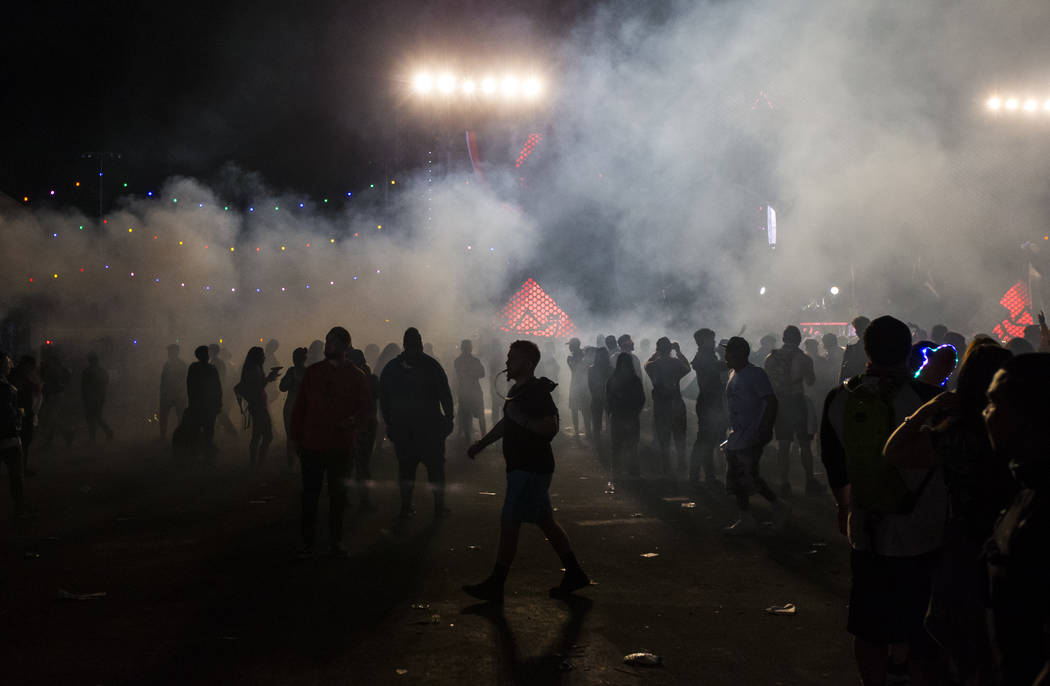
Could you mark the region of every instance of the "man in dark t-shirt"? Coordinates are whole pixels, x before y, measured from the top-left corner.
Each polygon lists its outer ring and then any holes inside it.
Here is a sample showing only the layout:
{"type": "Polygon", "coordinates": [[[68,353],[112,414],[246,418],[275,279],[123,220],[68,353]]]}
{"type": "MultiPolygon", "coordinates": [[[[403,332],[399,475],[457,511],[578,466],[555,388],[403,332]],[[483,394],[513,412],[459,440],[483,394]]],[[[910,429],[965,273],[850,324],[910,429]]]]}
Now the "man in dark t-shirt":
{"type": "Polygon", "coordinates": [[[532,522],[540,527],[564,564],[565,573],[560,585],[550,590],[552,594],[567,594],[589,585],[590,581],[578,563],[566,534],[554,519],[549,492],[555,462],[550,443],[559,430],[558,410],[550,394],[557,384],[546,378],[536,378],[534,373],[540,358],[539,348],[530,341],[519,340],[511,344],[507,357],[507,376],[515,383],[509,391],[503,410],[503,419],[479,441],[468,448],[467,455],[472,459],[487,446],[502,438],[507,474],[507,488],[502,513],[499,545],[495,566],[489,578],[479,584],[464,585],[463,590],[473,597],[500,604],[503,599],[505,579],[516,552],[521,522],[532,522]]]}

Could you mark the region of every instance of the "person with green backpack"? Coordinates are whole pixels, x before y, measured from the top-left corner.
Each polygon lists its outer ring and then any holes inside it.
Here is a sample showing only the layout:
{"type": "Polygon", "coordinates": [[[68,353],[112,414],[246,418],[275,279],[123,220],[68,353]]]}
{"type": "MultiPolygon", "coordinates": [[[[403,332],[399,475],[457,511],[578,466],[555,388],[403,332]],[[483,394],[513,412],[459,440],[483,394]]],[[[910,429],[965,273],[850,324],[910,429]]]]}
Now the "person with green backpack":
{"type": "Polygon", "coordinates": [[[821,426],[821,455],[837,506],[840,531],[850,539],[852,580],[847,629],[854,637],[855,656],[863,684],[885,684],[888,672],[910,672],[913,684],[925,684],[941,666],[937,658],[937,647],[922,623],[930,598],[932,571],[942,544],[948,509],[947,489],[941,469],[900,469],[886,462],[882,449],[893,430],[939,390],[913,381],[905,366],[911,347],[911,333],[906,324],[888,315],[872,320],[864,334],[864,349],[868,359],[865,371],[830,392],[825,401],[821,426]]]}

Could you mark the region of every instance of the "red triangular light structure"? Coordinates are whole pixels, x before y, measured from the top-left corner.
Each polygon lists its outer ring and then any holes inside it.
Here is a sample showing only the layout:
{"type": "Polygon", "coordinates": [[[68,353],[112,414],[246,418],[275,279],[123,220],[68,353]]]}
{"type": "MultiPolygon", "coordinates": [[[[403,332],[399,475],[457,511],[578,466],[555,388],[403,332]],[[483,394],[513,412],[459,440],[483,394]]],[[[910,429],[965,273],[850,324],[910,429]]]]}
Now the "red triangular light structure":
{"type": "Polygon", "coordinates": [[[502,309],[499,327],[502,331],[518,335],[554,338],[569,338],[575,333],[575,325],[569,317],[545,291],[540,287],[536,281],[530,278],[521,287],[502,309]]]}
{"type": "Polygon", "coordinates": [[[1022,337],[1024,333],[1024,327],[1035,323],[1030,311],[1031,299],[1027,285],[1022,282],[1018,282],[1007,291],[1000,300],[1000,304],[1008,310],[1009,317],[1001,322],[992,332],[1003,341],[1015,337],[1022,337]]]}

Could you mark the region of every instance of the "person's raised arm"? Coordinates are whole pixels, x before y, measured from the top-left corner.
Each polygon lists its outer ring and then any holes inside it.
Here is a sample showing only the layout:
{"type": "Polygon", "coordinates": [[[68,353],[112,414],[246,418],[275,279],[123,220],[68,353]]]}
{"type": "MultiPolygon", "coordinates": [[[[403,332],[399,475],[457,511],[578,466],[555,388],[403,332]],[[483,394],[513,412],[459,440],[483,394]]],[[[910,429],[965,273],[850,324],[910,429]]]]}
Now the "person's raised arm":
{"type": "Polygon", "coordinates": [[[931,439],[930,422],[958,407],[958,396],[954,393],[945,391],[923,405],[897,427],[884,446],[883,454],[888,463],[902,469],[929,469],[937,465],[938,457],[931,439]]]}

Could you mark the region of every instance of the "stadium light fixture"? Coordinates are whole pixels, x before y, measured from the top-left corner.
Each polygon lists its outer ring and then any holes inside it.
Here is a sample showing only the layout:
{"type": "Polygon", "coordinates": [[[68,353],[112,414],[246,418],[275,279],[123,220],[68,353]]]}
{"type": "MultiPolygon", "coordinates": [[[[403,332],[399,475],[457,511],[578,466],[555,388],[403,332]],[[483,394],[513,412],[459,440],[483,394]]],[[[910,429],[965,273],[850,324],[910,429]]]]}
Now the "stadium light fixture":
{"type": "Polygon", "coordinates": [[[544,94],[545,85],[542,79],[536,74],[510,72],[498,76],[489,74],[484,75],[443,71],[438,72],[422,70],[414,75],[411,81],[412,91],[419,96],[431,96],[438,95],[448,98],[459,98],[470,100],[479,96],[491,100],[534,102],[544,94]]]}
{"type": "Polygon", "coordinates": [[[418,93],[424,95],[429,93],[433,87],[433,81],[429,74],[425,73],[420,73],[414,78],[413,83],[414,90],[418,93]]]}

